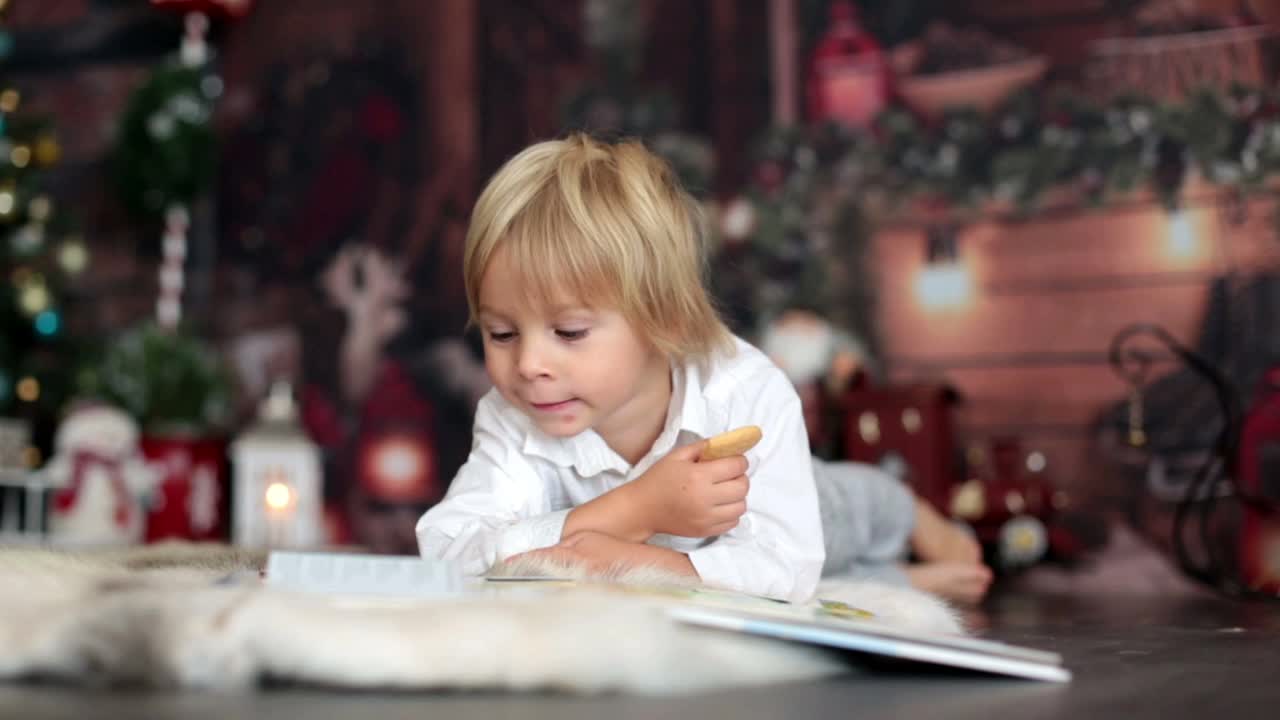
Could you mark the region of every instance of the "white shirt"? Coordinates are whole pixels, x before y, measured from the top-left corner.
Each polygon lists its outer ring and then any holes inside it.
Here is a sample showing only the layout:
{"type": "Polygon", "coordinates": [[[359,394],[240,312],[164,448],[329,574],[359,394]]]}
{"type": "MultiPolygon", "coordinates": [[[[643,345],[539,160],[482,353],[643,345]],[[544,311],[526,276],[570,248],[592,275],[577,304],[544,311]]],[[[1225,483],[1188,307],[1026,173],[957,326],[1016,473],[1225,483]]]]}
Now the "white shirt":
{"type": "Polygon", "coordinates": [[[477,404],[472,452],[454,479],[445,498],[422,516],[416,527],[421,555],[461,562],[465,573],[479,575],[511,555],[558,544],[569,510],[634,479],[676,447],[747,425],[760,426],[763,437],[748,453],[750,485],[746,511],[736,528],[714,539],[656,535],[648,542],[687,554],[702,581],[709,586],[795,601],[811,599],[824,561],[824,547],[808,441],[798,396],[782,372],[757,349],[738,339],[736,355],[714,358],[704,370],[694,363],[672,368],[672,395],[664,428],[646,456],[633,466],[615,452],[592,429],[568,438],[555,438],[540,431],[530,419],[493,389],[477,404]]]}

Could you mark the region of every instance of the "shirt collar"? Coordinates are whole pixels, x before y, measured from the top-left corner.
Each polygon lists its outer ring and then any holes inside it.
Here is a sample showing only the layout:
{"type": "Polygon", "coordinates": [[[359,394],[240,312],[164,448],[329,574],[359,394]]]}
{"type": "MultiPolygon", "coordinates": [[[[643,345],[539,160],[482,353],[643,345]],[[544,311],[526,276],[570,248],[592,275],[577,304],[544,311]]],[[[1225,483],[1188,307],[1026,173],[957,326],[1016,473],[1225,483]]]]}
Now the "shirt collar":
{"type": "MultiPolygon", "coordinates": [[[[555,438],[544,433],[531,422],[526,421],[523,452],[527,455],[540,457],[560,467],[573,467],[580,477],[592,477],[608,470],[626,474],[631,468],[627,462],[609,447],[598,433],[590,429],[570,438],[555,438]]],[[[673,449],[682,430],[705,439],[708,435],[708,421],[702,372],[695,362],[672,366],[672,395],[668,408],[666,422],[650,453],[640,462],[645,465],[652,454],[664,455],[673,449]]]]}

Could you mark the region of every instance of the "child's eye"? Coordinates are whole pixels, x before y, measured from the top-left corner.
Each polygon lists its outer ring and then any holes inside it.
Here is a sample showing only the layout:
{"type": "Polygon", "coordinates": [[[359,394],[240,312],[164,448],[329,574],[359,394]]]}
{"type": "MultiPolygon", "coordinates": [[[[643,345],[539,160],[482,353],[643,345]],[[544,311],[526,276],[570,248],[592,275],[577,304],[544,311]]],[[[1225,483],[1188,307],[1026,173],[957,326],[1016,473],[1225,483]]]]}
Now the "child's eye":
{"type": "Polygon", "coordinates": [[[589,332],[585,328],[580,330],[557,330],[556,334],[562,339],[570,341],[580,340],[586,337],[589,332]]]}
{"type": "Polygon", "coordinates": [[[505,331],[501,332],[489,331],[489,337],[492,342],[501,343],[507,342],[514,338],[515,333],[510,331],[505,331]]]}

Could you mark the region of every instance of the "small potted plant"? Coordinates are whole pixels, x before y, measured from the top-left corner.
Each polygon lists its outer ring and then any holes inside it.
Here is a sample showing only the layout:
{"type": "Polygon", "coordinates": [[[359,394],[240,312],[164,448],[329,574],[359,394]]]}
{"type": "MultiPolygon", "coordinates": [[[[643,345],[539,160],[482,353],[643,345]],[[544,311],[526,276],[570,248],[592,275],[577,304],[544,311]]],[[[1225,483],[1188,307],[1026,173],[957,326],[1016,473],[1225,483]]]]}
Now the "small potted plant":
{"type": "Polygon", "coordinates": [[[204,540],[223,539],[227,532],[228,489],[226,466],[226,432],[231,413],[231,378],[215,349],[190,333],[147,323],[110,340],[100,359],[82,371],[79,384],[84,397],[117,406],[133,417],[142,428],[141,449],[157,475],[157,483],[149,505],[145,538],[150,541],[168,538],[204,540]]]}

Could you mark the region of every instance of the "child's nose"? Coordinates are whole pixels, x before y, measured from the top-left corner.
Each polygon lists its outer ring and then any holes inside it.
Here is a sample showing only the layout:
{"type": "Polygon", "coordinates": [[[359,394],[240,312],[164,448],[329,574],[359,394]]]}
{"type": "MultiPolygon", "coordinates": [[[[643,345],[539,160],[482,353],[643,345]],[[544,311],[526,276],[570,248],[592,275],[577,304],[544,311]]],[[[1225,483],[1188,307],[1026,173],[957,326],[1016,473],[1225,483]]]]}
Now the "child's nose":
{"type": "Polygon", "coordinates": [[[517,360],[517,369],[522,378],[529,380],[549,375],[546,354],[535,339],[520,342],[517,360]]]}

